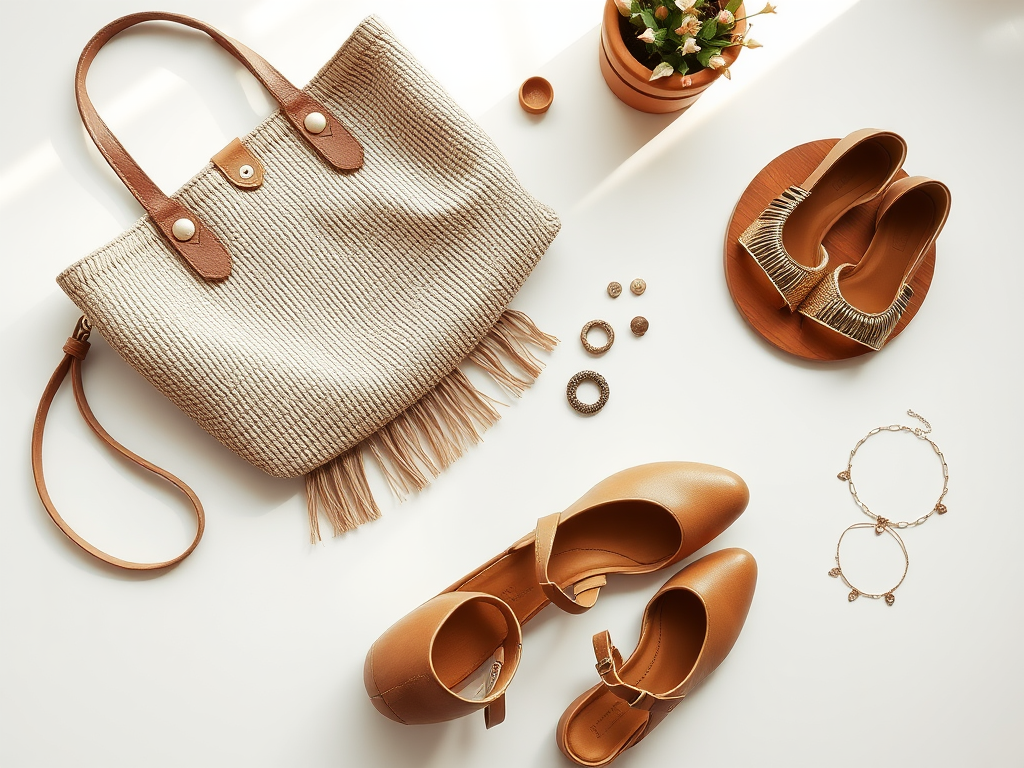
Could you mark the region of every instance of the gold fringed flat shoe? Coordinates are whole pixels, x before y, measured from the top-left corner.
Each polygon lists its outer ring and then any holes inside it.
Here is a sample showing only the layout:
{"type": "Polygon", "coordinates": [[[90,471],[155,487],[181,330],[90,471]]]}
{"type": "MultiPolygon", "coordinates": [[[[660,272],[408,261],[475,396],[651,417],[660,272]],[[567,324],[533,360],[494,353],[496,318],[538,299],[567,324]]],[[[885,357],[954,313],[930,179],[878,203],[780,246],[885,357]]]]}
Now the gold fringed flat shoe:
{"type": "Polygon", "coordinates": [[[754,558],[746,551],[735,547],[710,554],[692,563],[669,580],[648,603],[643,616],[640,638],[635,651],[625,662],[605,631],[594,635],[593,643],[601,682],[577,698],[563,713],[556,730],[557,745],[565,755],[580,766],[605,766],[649,734],[689,693],[720,665],[732,648],[744,624],[755,589],[757,570],[754,558]]]}
{"type": "Polygon", "coordinates": [[[797,309],[801,314],[846,337],[877,351],[887,342],[914,295],[910,283],[944,225],[951,207],[951,194],[943,183],[919,175],[902,179],[892,184],[886,192],[877,212],[875,233],[867,250],[857,265],[842,264],[816,286],[797,309]]]}
{"type": "Polygon", "coordinates": [[[738,238],[739,242],[761,268],[792,312],[824,276],[829,257],[821,242],[834,223],[853,207],[873,199],[887,187],[903,164],[907,149],[905,141],[895,133],[873,129],[862,129],[852,133],[838,142],[817,167],[800,185],[791,186],[772,201],[738,238]]]}
{"type": "Polygon", "coordinates": [[[430,723],[457,718],[483,708],[488,728],[502,721],[504,714],[504,695],[520,658],[521,626],[551,602],[568,613],[582,613],[595,604],[609,574],[645,574],[677,563],[711,541],[739,516],[748,502],[747,485],[735,474],[719,467],[685,462],[664,462],[629,468],[602,481],[566,510],[540,518],[536,530],[393,625],[371,647],[364,666],[364,684],[375,708],[388,718],[404,724],[430,723]]]}

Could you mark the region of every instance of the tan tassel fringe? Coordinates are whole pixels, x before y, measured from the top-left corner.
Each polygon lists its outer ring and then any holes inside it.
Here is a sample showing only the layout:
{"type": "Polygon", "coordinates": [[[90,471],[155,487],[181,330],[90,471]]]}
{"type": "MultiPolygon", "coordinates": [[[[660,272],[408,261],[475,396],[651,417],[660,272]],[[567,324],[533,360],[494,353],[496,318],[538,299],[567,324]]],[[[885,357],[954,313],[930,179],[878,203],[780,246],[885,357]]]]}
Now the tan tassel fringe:
{"type": "MultiPolygon", "coordinates": [[[[458,367],[408,409],[360,444],[306,475],[307,504],[312,541],[320,540],[319,513],[331,523],[335,536],[381,516],[366,478],[362,449],[367,448],[379,465],[393,492],[400,497],[422,489],[463,454],[467,448],[481,441],[483,433],[501,417],[494,406],[501,403],[478,391],[458,367]]],[[[530,344],[547,351],[552,351],[559,340],[539,330],[528,316],[515,310],[506,310],[495,325],[466,358],[478,366],[509,393],[519,397],[535,380],[544,366],[526,345],[530,344]],[[521,373],[511,372],[504,360],[511,361],[521,373]]]]}

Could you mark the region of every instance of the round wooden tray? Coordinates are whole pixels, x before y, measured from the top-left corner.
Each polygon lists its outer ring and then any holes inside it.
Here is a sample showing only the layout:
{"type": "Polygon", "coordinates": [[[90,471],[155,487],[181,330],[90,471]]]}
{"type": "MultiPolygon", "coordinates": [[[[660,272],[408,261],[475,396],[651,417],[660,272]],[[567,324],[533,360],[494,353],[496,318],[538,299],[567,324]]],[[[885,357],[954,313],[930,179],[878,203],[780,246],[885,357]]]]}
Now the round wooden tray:
{"type": "MultiPolygon", "coordinates": [[[[775,197],[791,185],[799,185],[820,163],[839,139],[826,139],[800,145],[778,156],[757,174],[740,197],[728,226],[724,249],[726,282],[737,308],[751,326],[772,345],[788,353],[813,361],[836,361],[862,355],[873,350],[844,337],[797,313],[791,313],[763,271],[738,242],[738,237],[775,197]]],[[[841,263],[858,263],[874,233],[874,219],[881,195],[874,200],[854,208],[836,223],[825,237],[824,244],[830,256],[828,273],[841,263]]],[[[935,249],[933,244],[912,280],[913,298],[888,340],[896,337],[916,315],[927,294],[934,273],[935,249]]],[[[901,170],[895,178],[904,178],[908,174],[901,170]]]]}

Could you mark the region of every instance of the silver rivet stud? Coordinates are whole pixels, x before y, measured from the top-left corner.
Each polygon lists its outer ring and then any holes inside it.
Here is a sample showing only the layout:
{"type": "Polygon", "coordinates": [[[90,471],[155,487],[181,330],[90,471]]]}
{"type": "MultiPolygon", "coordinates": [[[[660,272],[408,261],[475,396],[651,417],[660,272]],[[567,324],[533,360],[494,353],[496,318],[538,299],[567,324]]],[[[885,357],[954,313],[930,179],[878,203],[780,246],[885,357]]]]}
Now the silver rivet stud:
{"type": "Polygon", "coordinates": [[[304,120],[304,126],[309,133],[318,134],[324,131],[327,126],[327,119],[322,113],[316,112],[308,113],[304,120]]]}
{"type": "Polygon", "coordinates": [[[247,179],[251,178],[254,174],[254,168],[250,165],[246,164],[239,168],[239,176],[243,179],[247,179]]]}
{"type": "Polygon", "coordinates": [[[173,223],[171,230],[174,237],[179,241],[185,242],[191,239],[195,233],[196,229],[194,222],[187,218],[180,218],[173,223]]]}

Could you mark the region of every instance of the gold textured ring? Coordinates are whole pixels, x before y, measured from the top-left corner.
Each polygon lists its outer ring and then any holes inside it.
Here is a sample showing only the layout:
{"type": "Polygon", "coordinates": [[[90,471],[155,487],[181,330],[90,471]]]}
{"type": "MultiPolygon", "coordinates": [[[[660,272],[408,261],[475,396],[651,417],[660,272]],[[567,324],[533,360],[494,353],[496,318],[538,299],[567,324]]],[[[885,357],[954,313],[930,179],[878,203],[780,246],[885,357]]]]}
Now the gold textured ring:
{"type": "Polygon", "coordinates": [[[598,319],[587,322],[583,327],[581,331],[580,338],[583,346],[587,352],[593,355],[598,355],[602,354],[611,348],[615,338],[614,331],[609,323],[598,319]],[[598,327],[606,333],[607,341],[602,347],[596,347],[589,342],[588,337],[589,332],[593,327],[598,327]]]}
{"type": "Polygon", "coordinates": [[[585,370],[577,373],[569,380],[566,390],[567,399],[571,407],[578,412],[585,415],[591,415],[600,411],[607,403],[610,391],[607,381],[601,374],[590,370],[585,370]],[[585,381],[591,381],[599,387],[600,392],[599,399],[594,403],[584,403],[579,400],[577,394],[578,388],[585,381]]]}

